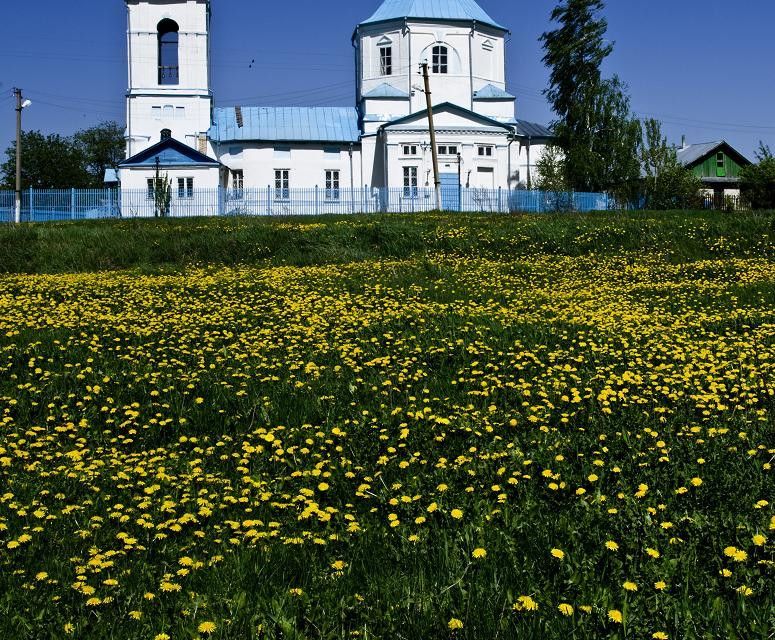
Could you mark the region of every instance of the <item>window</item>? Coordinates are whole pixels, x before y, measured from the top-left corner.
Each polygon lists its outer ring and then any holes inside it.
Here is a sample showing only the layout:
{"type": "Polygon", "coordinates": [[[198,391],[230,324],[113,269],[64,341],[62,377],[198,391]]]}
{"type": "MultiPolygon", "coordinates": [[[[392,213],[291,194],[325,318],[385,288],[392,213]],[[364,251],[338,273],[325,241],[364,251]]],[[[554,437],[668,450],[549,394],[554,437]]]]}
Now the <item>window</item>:
{"type": "Polygon", "coordinates": [[[175,118],[178,119],[185,119],[185,107],[175,107],[175,118]]]}
{"type": "Polygon", "coordinates": [[[151,200],[155,200],[155,179],[149,178],[147,181],[147,199],[151,200]]]}
{"type": "Polygon", "coordinates": [[[325,196],[326,200],[339,200],[340,196],[340,172],[337,170],[327,170],[325,173],[325,196]]]}
{"type": "Polygon", "coordinates": [[[417,146],[415,145],[403,145],[403,155],[408,156],[416,156],[417,154],[417,146]]]}
{"type": "Polygon", "coordinates": [[[165,105],[163,108],[163,116],[165,120],[170,120],[174,118],[174,106],[172,105],[165,105]]]}
{"type": "Polygon", "coordinates": [[[438,147],[438,154],[444,156],[446,155],[455,156],[458,154],[458,150],[457,146],[442,145],[438,147]]]}
{"type": "Polygon", "coordinates": [[[483,157],[493,157],[493,146],[478,146],[478,156],[483,157]]]}
{"type": "Polygon", "coordinates": [[[717,155],[717,167],[722,168],[724,167],[725,161],[725,157],[723,152],[719,152],[717,155]]]}
{"type": "Polygon", "coordinates": [[[173,21],[169,19],[164,19],[158,25],[158,81],[159,85],[175,85],[179,84],[179,26],[173,21]]]}
{"type": "Polygon", "coordinates": [[[388,76],[392,75],[392,46],[381,46],[379,50],[380,52],[380,75],[384,76],[388,76]]]}
{"type": "Polygon", "coordinates": [[[289,184],[290,186],[289,175],[290,171],[286,169],[275,170],[275,199],[282,200],[287,200],[290,196],[290,191],[289,184]]]}
{"type": "Polygon", "coordinates": [[[418,188],[418,171],[417,167],[403,167],[404,191],[404,197],[413,198],[417,196],[418,188]]]}
{"type": "Polygon", "coordinates": [[[191,177],[187,178],[178,178],[178,199],[189,199],[193,198],[194,194],[194,179],[191,177]]]}
{"type": "Polygon", "coordinates": [[[236,199],[242,199],[244,195],[244,170],[232,170],[231,174],[232,178],[232,183],[233,197],[236,199]]]}
{"type": "Polygon", "coordinates": [[[152,115],[153,119],[157,120],[161,120],[162,116],[162,107],[160,106],[153,106],[151,107],[152,115]]]}
{"type": "Polygon", "coordinates": [[[434,46],[432,50],[432,72],[435,74],[448,74],[448,49],[444,46],[434,46]]]}

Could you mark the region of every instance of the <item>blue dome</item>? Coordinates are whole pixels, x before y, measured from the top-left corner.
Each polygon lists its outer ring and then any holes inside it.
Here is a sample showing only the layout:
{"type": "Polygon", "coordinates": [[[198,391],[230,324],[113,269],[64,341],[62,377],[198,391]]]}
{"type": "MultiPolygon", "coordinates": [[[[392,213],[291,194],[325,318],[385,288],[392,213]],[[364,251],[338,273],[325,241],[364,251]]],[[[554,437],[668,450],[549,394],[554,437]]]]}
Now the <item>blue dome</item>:
{"type": "Polygon", "coordinates": [[[474,21],[507,31],[507,29],[496,22],[479,6],[475,0],[385,0],[373,15],[360,24],[366,25],[395,20],[412,19],[427,19],[443,21],[474,21]]]}

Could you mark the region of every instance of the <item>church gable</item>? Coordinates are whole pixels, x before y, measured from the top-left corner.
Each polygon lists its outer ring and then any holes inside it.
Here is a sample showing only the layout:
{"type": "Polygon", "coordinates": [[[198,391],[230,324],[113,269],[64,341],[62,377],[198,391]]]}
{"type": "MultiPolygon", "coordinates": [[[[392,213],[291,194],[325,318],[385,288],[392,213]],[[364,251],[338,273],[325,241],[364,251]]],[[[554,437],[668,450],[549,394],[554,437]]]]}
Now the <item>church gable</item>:
{"type": "MultiPolygon", "coordinates": [[[[447,103],[433,106],[434,122],[435,128],[497,128],[507,132],[513,130],[510,126],[488,117],[476,113],[453,104],[447,103]]],[[[414,128],[428,130],[428,124],[427,111],[423,110],[402,118],[395,120],[383,126],[385,130],[398,129],[405,130],[414,128]]]]}
{"type": "Polygon", "coordinates": [[[118,166],[122,168],[143,167],[152,167],[158,165],[162,167],[188,167],[219,166],[219,162],[172,138],[168,138],[123,161],[118,166]]]}

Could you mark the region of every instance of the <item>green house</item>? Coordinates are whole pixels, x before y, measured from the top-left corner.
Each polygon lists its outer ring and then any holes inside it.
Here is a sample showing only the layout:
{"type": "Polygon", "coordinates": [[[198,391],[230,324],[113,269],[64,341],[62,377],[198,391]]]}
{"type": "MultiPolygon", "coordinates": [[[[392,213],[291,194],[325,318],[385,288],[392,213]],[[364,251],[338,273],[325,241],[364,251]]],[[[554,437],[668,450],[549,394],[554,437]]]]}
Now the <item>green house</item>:
{"type": "Polygon", "coordinates": [[[708,191],[712,191],[715,197],[736,196],[740,194],[740,182],[739,175],[742,168],[753,163],[724,140],[722,141],[688,145],[684,144],[677,151],[678,161],[700,178],[708,191]]]}

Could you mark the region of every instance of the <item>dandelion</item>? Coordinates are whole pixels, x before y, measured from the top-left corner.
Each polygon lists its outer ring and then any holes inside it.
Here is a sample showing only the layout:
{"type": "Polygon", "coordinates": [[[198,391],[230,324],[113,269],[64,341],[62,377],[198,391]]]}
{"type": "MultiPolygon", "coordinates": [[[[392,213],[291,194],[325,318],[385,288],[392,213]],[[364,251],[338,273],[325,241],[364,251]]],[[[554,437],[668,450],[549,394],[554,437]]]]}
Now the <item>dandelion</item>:
{"type": "Polygon", "coordinates": [[[667,586],[666,582],[660,580],[654,583],[654,588],[659,591],[664,591],[667,587],[667,586]]]}
{"type": "Polygon", "coordinates": [[[574,612],[574,607],[569,604],[565,603],[561,603],[558,607],[558,609],[563,616],[572,616],[574,612]]]}
{"type": "Polygon", "coordinates": [[[198,632],[204,634],[209,635],[213,633],[217,628],[215,623],[211,621],[206,621],[199,624],[197,628],[198,632]]]}
{"type": "Polygon", "coordinates": [[[659,631],[652,634],[652,639],[655,640],[669,640],[669,637],[667,633],[660,631],[659,631]]]}
{"type": "Polygon", "coordinates": [[[301,588],[292,588],[290,589],[289,590],[289,594],[298,597],[302,596],[304,592],[301,588]]]}
{"type": "Polygon", "coordinates": [[[164,633],[159,633],[161,634],[157,634],[154,638],[154,640],[170,640],[170,636],[168,634],[164,633]]]}
{"type": "Polygon", "coordinates": [[[627,591],[634,592],[638,590],[638,587],[636,583],[629,581],[625,581],[623,584],[623,588],[627,591]]]}
{"type": "Polygon", "coordinates": [[[454,631],[458,630],[463,629],[463,622],[456,618],[451,618],[448,623],[449,630],[454,631]]]}
{"type": "Polygon", "coordinates": [[[513,606],[513,611],[524,612],[536,611],[539,607],[537,602],[530,596],[526,595],[522,595],[517,598],[517,602],[513,606]]]}
{"type": "Polygon", "coordinates": [[[618,624],[622,624],[623,620],[623,616],[620,610],[608,610],[608,617],[611,622],[618,624]]]}
{"type": "Polygon", "coordinates": [[[458,520],[463,518],[463,511],[457,508],[455,508],[450,512],[451,517],[458,520]]]}
{"type": "Polygon", "coordinates": [[[487,556],[487,552],[485,549],[481,548],[476,548],[472,553],[473,558],[476,559],[482,559],[486,557],[487,556]]]}
{"type": "Polygon", "coordinates": [[[619,550],[619,545],[614,541],[610,540],[606,542],[605,543],[605,547],[609,550],[615,552],[619,550]]]}
{"type": "Polygon", "coordinates": [[[767,541],[767,537],[763,535],[759,534],[752,536],[752,541],[755,546],[763,546],[765,545],[767,541]]]}
{"type": "Polygon", "coordinates": [[[550,553],[555,558],[559,560],[563,560],[565,556],[565,553],[561,550],[557,548],[553,548],[550,553]]]}

